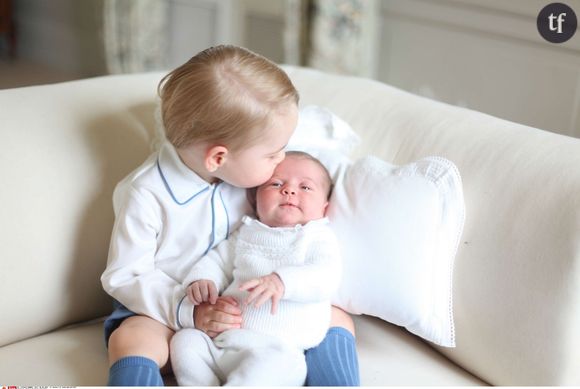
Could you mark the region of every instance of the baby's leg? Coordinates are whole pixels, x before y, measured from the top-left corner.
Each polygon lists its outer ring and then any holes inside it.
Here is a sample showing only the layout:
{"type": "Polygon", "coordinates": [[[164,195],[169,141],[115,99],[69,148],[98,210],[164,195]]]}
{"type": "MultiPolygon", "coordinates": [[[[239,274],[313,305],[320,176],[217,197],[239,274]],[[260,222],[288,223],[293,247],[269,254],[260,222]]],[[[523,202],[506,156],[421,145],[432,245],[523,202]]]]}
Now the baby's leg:
{"type": "Polygon", "coordinates": [[[167,365],[169,357],[169,341],[174,332],[162,324],[146,316],[133,316],[124,320],[118,328],[111,334],[108,344],[108,349],[110,366],[108,386],[152,386],[163,385],[160,369],[167,365]]]}
{"type": "Polygon", "coordinates": [[[220,386],[219,370],[214,361],[219,358],[223,352],[216,347],[211,339],[204,333],[195,329],[184,329],[177,332],[173,337],[171,341],[171,358],[173,370],[177,381],[180,386],[220,386]]]}
{"type": "MultiPolygon", "coordinates": [[[[306,378],[306,364],[303,351],[299,349],[283,348],[258,348],[241,351],[237,351],[239,364],[229,374],[225,385],[230,386],[303,386],[306,378]]],[[[223,362],[227,357],[227,351],[222,358],[223,362]]]]}
{"type": "Polygon", "coordinates": [[[218,362],[222,371],[227,375],[226,385],[231,386],[303,386],[306,376],[306,363],[303,350],[288,346],[275,338],[245,330],[232,330],[217,338],[216,343],[224,348],[224,353],[218,362]]]}

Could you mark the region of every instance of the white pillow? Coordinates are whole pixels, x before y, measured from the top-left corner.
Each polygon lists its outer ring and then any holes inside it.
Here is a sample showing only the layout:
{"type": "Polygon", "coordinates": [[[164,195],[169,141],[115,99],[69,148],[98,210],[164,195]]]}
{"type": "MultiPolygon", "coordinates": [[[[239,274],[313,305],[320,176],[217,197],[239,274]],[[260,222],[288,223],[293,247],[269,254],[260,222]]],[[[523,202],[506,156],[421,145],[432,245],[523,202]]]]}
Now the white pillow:
{"type": "Polygon", "coordinates": [[[301,108],[299,112],[297,127],[289,142],[290,147],[308,146],[323,150],[330,150],[339,152],[344,155],[349,155],[355,146],[360,142],[360,138],[353,130],[350,125],[329,110],[323,107],[311,105],[301,108]]]}
{"type": "Polygon", "coordinates": [[[368,314],[406,328],[411,332],[438,345],[449,347],[455,347],[452,295],[452,282],[453,264],[464,222],[464,203],[460,176],[456,168],[450,161],[436,157],[426,158],[404,166],[394,166],[374,157],[366,157],[349,166],[343,166],[338,175],[327,214],[342,246],[343,262],[343,276],[341,285],[332,303],[353,314],[368,314]]]}
{"type": "Polygon", "coordinates": [[[297,150],[306,152],[317,158],[325,165],[334,181],[336,181],[338,172],[340,169],[350,165],[351,161],[348,157],[351,152],[360,142],[360,138],[346,122],[327,109],[319,106],[306,106],[299,111],[299,117],[297,127],[288,144],[287,150],[297,150]]]}
{"type": "Polygon", "coordinates": [[[335,189],[329,205],[328,216],[341,243],[344,265],[342,282],[333,303],[351,313],[372,315],[401,326],[418,335],[439,345],[450,347],[455,346],[452,300],[452,280],[453,262],[464,222],[464,204],[460,176],[455,166],[445,159],[434,157],[428,158],[400,167],[392,165],[373,157],[362,158],[353,165],[348,156],[361,139],[345,121],[323,107],[307,106],[300,110],[298,126],[286,149],[305,151],[317,158],[327,167],[335,183],[335,189]]]}

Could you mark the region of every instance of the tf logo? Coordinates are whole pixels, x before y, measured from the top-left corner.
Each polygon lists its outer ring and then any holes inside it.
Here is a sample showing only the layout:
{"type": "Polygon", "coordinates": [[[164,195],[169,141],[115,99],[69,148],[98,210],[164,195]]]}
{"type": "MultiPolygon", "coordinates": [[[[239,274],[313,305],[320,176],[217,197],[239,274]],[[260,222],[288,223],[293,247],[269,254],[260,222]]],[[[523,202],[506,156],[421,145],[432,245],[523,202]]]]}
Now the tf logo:
{"type": "Polygon", "coordinates": [[[537,27],[540,34],[544,39],[552,43],[562,43],[567,41],[575,34],[577,27],[577,20],[575,12],[568,5],[561,3],[551,3],[543,8],[538,15],[537,20],[537,27]]]}

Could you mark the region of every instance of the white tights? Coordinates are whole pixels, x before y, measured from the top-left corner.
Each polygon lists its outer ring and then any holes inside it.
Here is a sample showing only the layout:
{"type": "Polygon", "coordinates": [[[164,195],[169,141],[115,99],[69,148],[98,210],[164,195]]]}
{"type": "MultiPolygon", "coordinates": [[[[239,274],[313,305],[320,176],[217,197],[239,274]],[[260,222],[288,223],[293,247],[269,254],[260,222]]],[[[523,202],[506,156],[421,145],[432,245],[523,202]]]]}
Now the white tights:
{"type": "Polygon", "coordinates": [[[177,332],[173,337],[171,343],[171,363],[179,386],[217,386],[221,385],[244,386],[303,386],[306,376],[306,364],[303,350],[289,346],[278,339],[270,336],[243,329],[229,330],[219,335],[213,340],[203,332],[195,329],[185,329],[177,332]]]}

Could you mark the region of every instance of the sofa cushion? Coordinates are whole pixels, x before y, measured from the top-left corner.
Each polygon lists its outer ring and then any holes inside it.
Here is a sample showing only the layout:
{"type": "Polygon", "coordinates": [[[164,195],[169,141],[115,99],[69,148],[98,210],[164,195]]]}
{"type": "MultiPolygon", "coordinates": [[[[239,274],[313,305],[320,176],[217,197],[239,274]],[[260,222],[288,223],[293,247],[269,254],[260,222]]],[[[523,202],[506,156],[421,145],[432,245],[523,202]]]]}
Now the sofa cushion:
{"type": "Polygon", "coordinates": [[[103,386],[107,385],[108,367],[107,351],[104,345],[102,322],[86,324],[56,331],[11,344],[0,348],[0,374],[3,384],[22,386],[103,386]]]}
{"type": "Polygon", "coordinates": [[[460,386],[483,385],[487,384],[444,357],[426,342],[414,336],[402,328],[385,322],[377,318],[363,315],[354,317],[361,375],[361,386],[460,386]]]}
{"type": "MultiPolygon", "coordinates": [[[[107,384],[108,369],[107,352],[103,344],[102,322],[99,321],[59,330],[0,348],[0,375],[5,385],[32,386],[102,386],[107,384]]],[[[362,385],[439,385],[443,386],[460,385],[480,385],[484,383],[452,363],[418,338],[397,327],[371,317],[362,316],[355,319],[362,385]]],[[[173,384],[172,377],[165,377],[166,384],[173,384]]]]}

